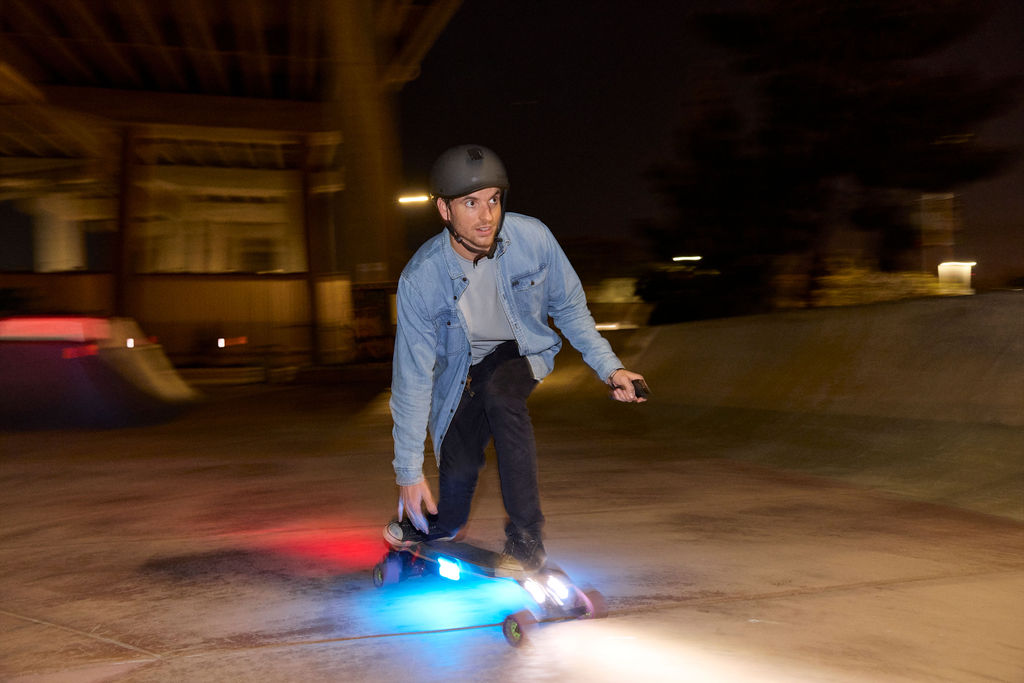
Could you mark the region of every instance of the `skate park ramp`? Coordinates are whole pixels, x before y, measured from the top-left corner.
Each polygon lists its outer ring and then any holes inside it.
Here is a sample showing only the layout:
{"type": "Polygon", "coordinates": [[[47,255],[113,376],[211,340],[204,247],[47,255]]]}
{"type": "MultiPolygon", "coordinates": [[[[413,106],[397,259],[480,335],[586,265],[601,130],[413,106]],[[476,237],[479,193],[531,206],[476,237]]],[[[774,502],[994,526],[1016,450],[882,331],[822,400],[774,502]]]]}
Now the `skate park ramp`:
{"type": "Polygon", "coordinates": [[[575,351],[566,348],[558,357],[556,371],[534,392],[530,410],[554,422],[553,429],[591,430],[590,438],[621,439],[623,448],[681,457],[725,457],[842,478],[914,498],[1024,519],[1024,349],[1024,291],[1004,291],[974,296],[922,299],[855,307],[806,310],[660,326],[607,334],[626,366],[644,374],[654,394],[646,405],[625,407],[632,415],[624,421],[619,403],[597,400],[605,391],[575,351]],[[595,399],[568,406],[565,396],[594,395],[595,399]]]}
{"type": "Polygon", "coordinates": [[[146,338],[133,320],[124,318],[68,317],[13,317],[0,320],[0,426],[11,428],[95,427],[104,428],[150,423],[169,419],[198,399],[198,394],[181,379],[168,360],[161,347],[146,338]]]}

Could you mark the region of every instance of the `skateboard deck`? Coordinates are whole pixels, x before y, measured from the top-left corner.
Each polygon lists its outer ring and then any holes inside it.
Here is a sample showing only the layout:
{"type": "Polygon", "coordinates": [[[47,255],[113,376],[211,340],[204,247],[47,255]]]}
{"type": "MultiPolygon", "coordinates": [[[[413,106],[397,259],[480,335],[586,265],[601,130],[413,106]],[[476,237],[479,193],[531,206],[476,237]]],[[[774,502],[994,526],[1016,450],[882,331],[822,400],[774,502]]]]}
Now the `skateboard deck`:
{"type": "Polygon", "coordinates": [[[447,578],[457,579],[462,573],[474,574],[490,578],[508,577],[515,578],[529,574],[524,570],[503,571],[499,568],[501,557],[499,553],[468,543],[456,541],[429,542],[418,545],[410,551],[427,561],[438,564],[438,573],[447,578]]]}
{"type": "Polygon", "coordinates": [[[500,580],[513,580],[526,590],[535,604],[531,607],[506,616],[502,624],[503,633],[509,645],[518,646],[525,641],[528,633],[539,623],[580,618],[600,618],[607,615],[606,603],[600,592],[592,589],[584,590],[576,586],[565,572],[553,564],[548,564],[536,570],[514,569],[499,569],[501,554],[467,542],[445,541],[433,541],[414,545],[405,549],[390,548],[372,571],[374,584],[380,587],[429,573],[435,573],[449,580],[459,581],[465,574],[500,580]]]}

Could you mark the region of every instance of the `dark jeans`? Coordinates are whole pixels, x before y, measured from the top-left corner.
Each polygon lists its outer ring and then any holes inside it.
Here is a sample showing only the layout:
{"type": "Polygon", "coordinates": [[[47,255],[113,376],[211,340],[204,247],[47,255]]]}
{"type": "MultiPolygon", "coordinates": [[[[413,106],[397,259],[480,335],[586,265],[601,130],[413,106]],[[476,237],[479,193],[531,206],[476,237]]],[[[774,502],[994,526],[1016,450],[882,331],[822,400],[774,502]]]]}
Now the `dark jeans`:
{"type": "Polygon", "coordinates": [[[496,449],[501,492],[509,521],[505,533],[526,533],[539,539],[544,518],[541,512],[537,479],[536,447],[533,429],[526,403],[537,382],[533,377],[528,360],[518,355],[517,343],[511,341],[503,343],[470,370],[469,377],[454,417],[441,445],[440,474],[439,527],[455,532],[467,522],[479,473],[485,463],[485,448],[493,436],[496,449]]]}

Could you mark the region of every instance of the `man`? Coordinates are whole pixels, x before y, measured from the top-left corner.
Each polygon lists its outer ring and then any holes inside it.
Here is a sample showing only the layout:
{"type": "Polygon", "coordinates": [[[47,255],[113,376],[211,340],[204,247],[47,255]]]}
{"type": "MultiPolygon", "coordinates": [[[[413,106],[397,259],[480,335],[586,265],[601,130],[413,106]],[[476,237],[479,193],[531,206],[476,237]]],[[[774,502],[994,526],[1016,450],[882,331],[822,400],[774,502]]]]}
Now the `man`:
{"type": "Polygon", "coordinates": [[[487,443],[494,438],[501,492],[508,517],[502,565],[509,569],[541,567],[546,560],[541,534],[544,519],[539,501],[535,440],[526,402],[535,385],[551,371],[562,341],[548,323],[549,316],[620,402],[640,402],[632,381],[644,382],[641,375],[625,370],[606,340],[596,330],[579,279],[550,231],[537,219],[504,211],[509,183],[504,165],[492,151],[479,145],[462,145],[445,151],[435,163],[430,176],[431,193],[446,230],[426,242],[405,266],[399,281],[391,405],[395,451],[393,463],[400,492],[397,519],[385,527],[384,536],[393,547],[403,548],[427,540],[450,540],[465,526],[487,443]],[[438,505],[422,473],[424,435],[428,428],[440,471],[438,505]]]}

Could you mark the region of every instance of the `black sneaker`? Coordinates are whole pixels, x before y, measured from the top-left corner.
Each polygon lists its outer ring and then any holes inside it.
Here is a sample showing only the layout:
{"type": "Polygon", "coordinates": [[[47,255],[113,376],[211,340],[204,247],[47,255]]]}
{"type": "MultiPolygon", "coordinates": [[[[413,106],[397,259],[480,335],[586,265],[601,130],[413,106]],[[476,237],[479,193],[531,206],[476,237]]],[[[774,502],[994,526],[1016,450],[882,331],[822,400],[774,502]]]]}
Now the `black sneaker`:
{"type": "Polygon", "coordinates": [[[386,525],[383,531],[383,536],[387,543],[395,548],[404,549],[428,541],[450,541],[456,535],[440,528],[437,524],[437,516],[427,514],[428,528],[428,533],[425,534],[414,526],[407,517],[401,521],[395,520],[386,525]]]}
{"type": "Polygon", "coordinates": [[[540,539],[525,533],[515,533],[508,536],[498,568],[505,571],[536,571],[543,567],[547,560],[546,552],[540,539]]]}

